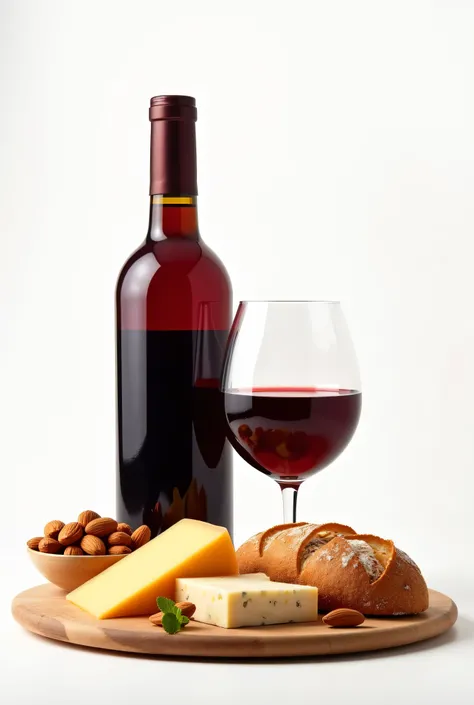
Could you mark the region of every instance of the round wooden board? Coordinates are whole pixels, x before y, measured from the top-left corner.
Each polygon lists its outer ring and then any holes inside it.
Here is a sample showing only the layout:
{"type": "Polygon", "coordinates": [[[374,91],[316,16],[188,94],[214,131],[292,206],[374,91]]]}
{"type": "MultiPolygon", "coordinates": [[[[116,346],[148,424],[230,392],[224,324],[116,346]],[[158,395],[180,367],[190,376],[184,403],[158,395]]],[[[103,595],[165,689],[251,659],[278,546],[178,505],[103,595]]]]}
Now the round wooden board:
{"type": "Polygon", "coordinates": [[[325,655],[375,650],[404,645],[434,637],[448,630],[456,622],[457,610],[455,603],[448,597],[436,591],[430,590],[430,607],[424,614],[409,617],[369,618],[360,627],[344,629],[327,628],[319,616],[318,622],[235,629],[224,629],[191,621],[184,631],[172,636],[152,625],[146,617],[98,620],[65,600],[65,592],[49,583],[24,591],[14,599],[12,606],[13,617],[27,630],[48,638],[89,647],[144,654],[214,658],[259,658],[325,655]]]}

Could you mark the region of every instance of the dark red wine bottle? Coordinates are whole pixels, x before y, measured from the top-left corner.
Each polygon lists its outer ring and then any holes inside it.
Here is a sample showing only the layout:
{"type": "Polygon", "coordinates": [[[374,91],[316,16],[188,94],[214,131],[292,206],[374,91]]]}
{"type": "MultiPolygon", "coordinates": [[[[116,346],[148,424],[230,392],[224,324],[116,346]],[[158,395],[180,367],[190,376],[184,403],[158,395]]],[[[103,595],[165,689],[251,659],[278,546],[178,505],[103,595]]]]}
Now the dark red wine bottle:
{"type": "Polygon", "coordinates": [[[227,441],[223,397],[219,388],[222,365],[231,319],[231,286],[226,270],[218,258],[203,242],[198,229],[195,125],[197,117],[195,99],[184,96],[160,96],[151,99],[151,170],[149,227],[145,241],[126,262],[119,276],[116,292],[117,345],[117,410],[118,434],[117,519],[134,527],[146,523],[156,535],[184,517],[203,520],[227,527],[232,534],[232,471],[230,447],[227,441]]]}

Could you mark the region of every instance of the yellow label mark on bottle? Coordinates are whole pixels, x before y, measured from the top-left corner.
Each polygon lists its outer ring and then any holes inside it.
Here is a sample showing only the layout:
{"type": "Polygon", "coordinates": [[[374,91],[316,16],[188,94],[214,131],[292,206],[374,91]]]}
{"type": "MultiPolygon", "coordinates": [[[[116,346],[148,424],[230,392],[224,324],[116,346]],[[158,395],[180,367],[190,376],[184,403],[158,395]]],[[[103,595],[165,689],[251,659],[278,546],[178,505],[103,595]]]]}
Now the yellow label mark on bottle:
{"type": "Polygon", "coordinates": [[[170,196],[155,195],[153,198],[153,205],[194,205],[195,201],[195,196],[181,196],[173,197],[175,196],[170,196]]]}

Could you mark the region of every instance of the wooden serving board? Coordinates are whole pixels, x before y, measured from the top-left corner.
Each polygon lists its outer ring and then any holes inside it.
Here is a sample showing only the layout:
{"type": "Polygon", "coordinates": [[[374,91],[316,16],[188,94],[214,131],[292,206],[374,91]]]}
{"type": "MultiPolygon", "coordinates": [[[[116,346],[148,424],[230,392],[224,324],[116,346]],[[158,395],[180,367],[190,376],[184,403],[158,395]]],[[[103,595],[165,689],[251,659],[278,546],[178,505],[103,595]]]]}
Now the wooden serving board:
{"type": "Polygon", "coordinates": [[[145,654],[218,658],[258,658],[326,655],[375,650],[404,645],[434,637],[448,630],[456,622],[457,610],[455,603],[448,597],[436,591],[430,590],[430,607],[424,614],[409,617],[369,618],[360,627],[343,629],[329,628],[322,623],[320,614],[317,622],[234,629],[223,629],[192,621],[183,631],[175,635],[168,635],[162,628],[151,625],[147,617],[98,620],[65,600],[65,592],[49,583],[21,592],[14,600],[12,606],[13,617],[27,630],[48,638],[94,648],[145,654]]]}

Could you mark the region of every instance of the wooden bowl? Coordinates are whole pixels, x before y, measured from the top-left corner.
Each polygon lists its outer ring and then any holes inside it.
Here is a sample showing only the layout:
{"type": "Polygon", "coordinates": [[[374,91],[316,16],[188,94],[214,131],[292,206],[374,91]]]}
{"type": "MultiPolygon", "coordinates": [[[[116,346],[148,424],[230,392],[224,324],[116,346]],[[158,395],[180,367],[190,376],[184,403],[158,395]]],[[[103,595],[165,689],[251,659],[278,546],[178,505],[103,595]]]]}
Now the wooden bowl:
{"type": "Polygon", "coordinates": [[[122,555],[84,556],[71,556],[67,555],[42,553],[38,551],[27,548],[29,555],[33,563],[37,569],[48,581],[61,588],[67,591],[71,591],[83,584],[126,556],[127,554],[122,555]]]}

